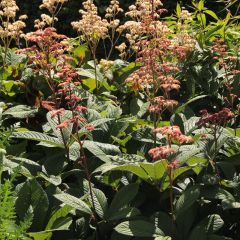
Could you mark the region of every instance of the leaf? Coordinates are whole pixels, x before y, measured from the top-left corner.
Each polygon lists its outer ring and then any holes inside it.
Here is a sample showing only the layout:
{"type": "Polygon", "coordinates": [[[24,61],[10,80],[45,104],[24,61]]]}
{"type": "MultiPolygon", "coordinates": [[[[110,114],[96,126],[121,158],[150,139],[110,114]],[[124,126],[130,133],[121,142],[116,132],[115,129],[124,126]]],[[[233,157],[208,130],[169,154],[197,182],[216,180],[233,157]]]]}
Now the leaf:
{"type": "Polygon", "coordinates": [[[182,214],[190,207],[194,204],[199,197],[200,195],[200,190],[198,186],[192,186],[183,192],[179,198],[176,203],[176,213],[177,217],[182,214]]]}
{"type": "MultiPolygon", "coordinates": [[[[96,210],[96,214],[97,213],[99,217],[104,218],[104,216],[106,212],[108,207],[107,200],[107,199],[104,193],[101,190],[94,188],[91,190],[93,190],[93,194],[94,206],[91,206],[96,210]]],[[[91,199],[89,195],[89,200],[91,203],[91,199]]]]}
{"type": "Polygon", "coordinates": [[[119,166],[118,165],[108,164],[102,166],[95,171],[102,171],[102,173],[104,173],[110,171],[125,171],[130,172],[136,175],[142,179],[146,181],[151,183],[160,181],[164,175],[167,169],[168,164],[166,160],[160,160],[153,163],[149,163],[145,162],[141,163],[137,162],[137,163],[124,164],[119,166]]]}
{"type": "Polygon", "coordinates": [[[47,176],[43,173],[39,173],[40,178],[41,177],[47,181],[55,186],[59,186],[62,182],[61,177],[59,176],[55,176],[53,175],[47,176]]]}
{"type": "Polygon", "coordinates": [[[236,202],[231,200],[226,200],[228,199],[222,201],[222,206],[223,210],[234,209],[239,209],[240,207],[240,202],[236,202]]]}
{"type": "Polygon", "coordinates": [[[185,108],[187,106],[191,103],[200,99],[207,97],[209,95],[202,95],[195,97],[189,100],[185,103],[181,105],[181,106],[176,109],[175,113],[179,113],[183,111],[185,108]]]}
{"type": "Polygon", "coordinates": [[[27,131],[25,132],[14,132],[12,136],[12,137],[22,139],[32,140],[46,143],[51,145],[55,147],[65,148],[62,142],[58,139],[54,137],[49,136],[46,134],[38,132],[32,131],[27,131]]]}
{"type": "MultiPolygon", "coordinates": [[[[54,213],[50,218],[46,227],[45,230],[53,230],[51,229],[58,230],[67,230],[69,226],[66,226],[65,224],[61,226],[57,220],[61,219],[62,217],[64,220],[69,213],[72,209],[72,207],[66,205],[54,212],[54,213]],[[57,224],[57,228],[56,226],[57,224]]],[[[71,220],[69,223],[71,224],[71,220]]]]}
{"type": "Polygon", "coordinates": [[[24,219],[26,213],[30,206],[32,206],[33,210],[34,217],[33,220],[32,229],[37,230],[37,231],[43,229],[44,222],[48,209],[49,205],[49,201],[47,195],[41,186],[36,180],[37,179],[30,179],[32,180],[27,180],[23,185],[19,191],[17,195],[16,206],[16,211],[20,219],[24,219]]]}
{"type": "Polygon", "coordinates": [[[127,207],[122,209],[121,209],[117,211],[112,212],[110,216],[107,217],[107,220],[110,221],[116,221],[116,220],[118,221],[124,219],[124,220],[138,216],[142,215],[141,214],[141,213],[137,208],[133,207],[127,207]]]}
{"type": "Polygon", "coordinates": [[[149,222],[141,220],[134,220],[132,221],[126,221],[121,223],[114,228],[114,230],[121,234],[129,236],[138,237],[155,237],[164,236],[164,233],[157,227],[153,224],[149,222]]]}
{"type": "Polygon", "coordinates": [[[224,224],[224,223],[220,216],[216,214],[212,214],[214,215],[210,215],[199,223],[192,231],[190,235],[189,240],[208,240],[208,235],[217,232],[224,224]]]}
{"type": "Polygon", "coordinates": [[[59,193],[61,194],[56,194],[53,196],[65,204],[72,207],[73,208],[79,210],[79,211],[88,215],[91,215],[92,213],[92,212],[88,205],[80,199],[77,198],[69,194],[65,193],[59,193]]]}
{"type": "Polygon", "coordinates": [[[97,144],[96,142],[87,140],[85,141],[84,142],[83,147],[85,148],[95,156],[104,162],[111,162],[111,160],[101,149],[97,144]]]}
{"type": "Polygon", "coordinates": [[[206,187],[205,185],[205,187],[201,189],[201,196],[207,199],[215,199],[222,200],[233,201],[234,203],[235,199],[234,197],[231,193],[224,189],[219,187],[213,187],[215,186],[206,187]]]}
{"type": "Polygon", "coordinates": [[[23,105],[19,105],[12,107],[3,112],[2,116],[3,115],[9,115],[15,118],[24,119],[30,117],[34,117],[38,111],[38,109],[28,106],[24,105],[23,105]]]}
{"type": "Polygon", "coordinates": [[[179,3],[177,3],[176,11],[178,19],[179,17],[180,19],[181,14],[181,10],[182,12],[181,7],[179,3]]]}
{"type": "Polygon", "coordinates": [[[171,218],[167,213],[163,212],[157,212],[150,218],[154,220],[155,226],[156,226],[163,230],[164,233],[168,235],[171,235],[172,233],[172,220],[171,218]]]}
{"type": "Polygon", "coordinates": [[[129,203],[134,199],[138,192],[139,186],[140,185],[136,183],[132,183],[120,189],[120,190],[115,196],[108,210],[108,216],[110,216],[114,213],[118,211],[122,208],[128,206],[129,203]]]}
{"type": "Polygon", "coordinates": [[[51,232],[47,232],[43,231],[41,232],[32,232],[28,233],[28,237],[29,236],[35,240],[45,240],[49,239],[49,236],[50,238],[52,234],[51,232]]]}
{"type": "Polygon", "coordinates": [[[204,13],[206,13],[212,17],[216,20],[219,20],[218,15],[217,17],[216,13],[211,10],[205,10],[204,13]]]}
{"type": "Polygon", "coordinates": [[[195,156],[192,157],[187,160],[187,165],[193,168],[191,169],[197,174],[199,174],[206,165],[208,162],[208,160],[207,159],[195,156]]]}

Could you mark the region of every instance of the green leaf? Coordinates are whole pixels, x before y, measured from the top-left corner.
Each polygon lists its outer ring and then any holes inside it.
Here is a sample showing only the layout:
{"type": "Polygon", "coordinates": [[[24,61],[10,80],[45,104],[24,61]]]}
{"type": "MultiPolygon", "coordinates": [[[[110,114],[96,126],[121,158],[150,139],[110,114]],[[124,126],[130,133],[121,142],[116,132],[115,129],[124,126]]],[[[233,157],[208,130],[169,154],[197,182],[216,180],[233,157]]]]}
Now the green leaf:
{"type": "Polygon", "coordinates": [[[141,214],[141,213],[137,208],[133,207],[127,207],[122,209],[121,209],[117,211],[111,212],[111,215],[107,217],[107,220],[110,221],[118,221],[124,219],[124,220],[138,216],[142,215],[141,214]]]}
{"type": "Polygon", "coordinates": [[[181,7],[179,3],[177,3],[176,11],[178,19],[179,17],[180,19],[181,14],[181,10],[182,12],[181,7]]]}
{"type": "Polygon", "coordinates": [[[12,107],[3,112],[2,116],[3,115],[9,115],[15,118],[23,119],[31,117],[34,117],[38,111],[38,109],[28,106],[24,105],[23,105],[19,105],[12,107]]]}
{"type": "Polygon", "coordinates": [[[228,199],[222,201],[222,206],[223,210],[234,209],[239,209],[240,207],[240,202],[236,202],[231,200],[226,200],[228,199]]]}
{"type": "Polygon", "coordinates": [[[212,17],[216,20],[219,20],[218,15],[217,17],[216,13],[211,10],[205,10],[204,13],[206,13],[212,17]]]}
{"type": "Polygon", "coordinates": [[[138,192],[139,186],[140,185],[136,183],[132,183],[120,189],[120,190],[115,196],[108,210],[108,216],[110,216],[114,213],[118,211],[122,208],[125,207],[134,199],[138,192]]]}
{"type": "MultiPolygon", "coordinates": [[[[108,207],[107,200],[106,196],[105,195],[101,190],[95,188],[91,189],[93,190],[93,194],[94,206],[92,206],[96,211],[96,212],[100,218],[104,218],[104,216],[106,212],[108,207]]],[[[89,195],[89,200],[91,203],[91,198],[89,195]]]]}
{"type": "Polygon", "coordinates": [[[104,173],[110,171],[125,171],[130,172],[136,175],[142,179],[146,181],[152,183],[156,182],[155,183],[160,181],[164,175],[167,169],[168,164],[166,160],[160,160],[153,163],[143,162],[145,163],[139,163],[139,162],[127,164],[119,165],[121,166],[111,164],[107,164],[102,166],[95,171],[102,171],[102,173],[104,173]]]}
{"type": "Polygon", "coordinates": [[[62,142],[57,138],[49,136],[46,134],[38,132],[32,131],[27,131],[25,132],[14,132],[12,136],[12,137],[21,139],[32,140],[41,142],[46,143],[55,147],[65,148],[62,142]]]}
{"type": "Polygon", "coordinates": [[[183,111],[184,111],[185,107],[186,107],[191,103],[200,99],[207,97],[209,95],[201,95],[196,97],[195,97],[191,99],[185,103],[181,105],[181,106],[176,109],[175,113],[179,113],[183,111]]]}
{"type": "Polygon", "coordinates": [[[155,226],[156,226],[163,230],[164,233],[168,235],[171,235],[172,233],[172,220],[171,218],[167,213],[163,212],[157,212],[150,218],[154,220],[155,226]],[[163,220],[164,218],[164,222],[163,220]]]}
{"type": "Polygon", "coordinates": [[[91,215],[92,213],[92,212],[88,205],[80,199],[73,196],[69,194],[65,193],[59,193],[61,194],[56,194],[53,196],[65,204],[72,207],[73,208],[79,210],[79,211],[88,215],[91,215]]]}
{"type": "Polygon", "coordinates": [[[28,233],[28,237],[29,236],[35,240],[45,240],[49,239],[49,236],[50,238],[52,234],[51,232],[47,232],[43,231],[41,232],[34,232],[28,233]]]}
{"type": "Polygon", "coordinates": [[[26,213],[30,206],[32,206],[33,210],[34,217],[32,227],[32,229],[37,230],[42,230],[49,205],[49,201],[47,195],[41,186],[36,180],[37,179],[30,179],[32,180],[27,180],[23,185],[19,191],[17,195],[18,197],[16,201],[16,211],[20,219],[24,219],[26,213]]]}
{"type": "Polygon", "coordinates": [[[233,201],[234,203],[235,199],[234,197],[231,193],[224,189],[219,187],[212,186],[208,187],[204,186],[201,190],[201,196],[207,199],[213,199],[224,200],[233,201]]]}
{"type": "Polygon", "coordinates": [[[153,224],[149,222],[141,220],[134,220],[132,221],[126,221],[121,223],[114,228],[114,230],[121,234],[129,236],[138,237],[155,237],[164,236],[164,233],[157,227],[153,224]]]}
{"type": "Polygon", "coordinates": [[[212,214],[214,215],[210,215],[199,223],[192,231],[190,235],[189,240],[208,240],[208,235],[217,232],[224,224],[224,223],[220,216],[216,214],[212,214]]]}
{"type": "MultiPolygon", "coordinates": [[[[53,230],[51,229],[58,230],[66,230],[68,229],[70,225],[66,226],[68,225],[62,224],[60,225],[58,220],[66,218],[66,217],[72,209],[72,207],[65,205],[53,213],[53,214],[50,218],[46,227],[45,230],[53,230]]],[[[71,221],[68,223],[71,224],[71,221]]]]}
{"type": "Polygon", "coordinates": [[[87,140],[85,141],[84,142],[83,147],[85,148],[95,156],[104,162],[111,162],[111,160],[101,149],[97,144],[97,143],[93,141],[89,141],[87,140]]]}
{"type": "Polygon", "coordinates": [[[208,162],[208,160],[204,158],[194,156],[192,157],[191,158],[187,160],[187,165],[191,167],[192,167],[193,171],[197,174],[199,174],[206,165],[208,162]]]}
{"type": "Polygon", "coordinates": [[[176,206],[176,213],[177,217],[182,214],[190,207],[194,204],[199,197],[200,195],[200,190],[198,186],[192,186],[183,192],[177,201],[176,206]]]}

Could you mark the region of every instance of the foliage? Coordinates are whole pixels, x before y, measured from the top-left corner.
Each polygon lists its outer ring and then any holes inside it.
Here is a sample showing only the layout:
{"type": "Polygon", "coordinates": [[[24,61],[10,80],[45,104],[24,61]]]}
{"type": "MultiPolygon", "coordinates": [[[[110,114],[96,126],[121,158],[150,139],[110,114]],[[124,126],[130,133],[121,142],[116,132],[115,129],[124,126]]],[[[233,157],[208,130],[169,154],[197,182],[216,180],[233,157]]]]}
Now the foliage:
{"type": "MultiPolygon", "coordinates": [[[[240,235],[239,211],[240,207],[240,106],[239,1],[221,1],[212,8],[210,1],[174,2],[154,0],[122,1],[84,1],[50,0],[36,1],[36,8],[41,4],[41,9],[27,21],[25,16],[15,17],[18,10],[15,0],[0,2],[0,30],[2,38],[0,53],[0,89],[1,93],[0,112],[0,239],[48,240],[53,239],[119,240],[136,239],[177,240],[238,240],[240,235]],[[31,32],[23,34],[24,22],[29,23],[31,32]],[[68,10],[80,8],[80,16],[68,10]],[[8,19],[9,3],[12,8],[8,19]],[[63,18],[68,19],[63,26],[63,18]],[[37,30],[31,29],[34,24],[37,30]],[[58,32],[68,33],[63,35],[58,32]]],[[[21,14],[31,6],[22,0],[19,4],[21,14]]]]}

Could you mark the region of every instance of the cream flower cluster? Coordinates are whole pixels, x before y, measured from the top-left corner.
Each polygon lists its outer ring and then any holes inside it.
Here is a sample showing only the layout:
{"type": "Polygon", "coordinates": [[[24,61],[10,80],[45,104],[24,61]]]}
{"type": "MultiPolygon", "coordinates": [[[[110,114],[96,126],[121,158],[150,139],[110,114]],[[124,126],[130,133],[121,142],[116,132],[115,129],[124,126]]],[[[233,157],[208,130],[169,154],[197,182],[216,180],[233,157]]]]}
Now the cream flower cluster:
{"type": "Polygon", "coordinates": [[[57,22],[58,20],[58,18],[56,17],[52,17],[46,14],[41,14],[41,19],[36,19],[34,22],[34,27],[37,29],[42,29],[46,26],[52,26],[56,20],[57,22]]]}
{"type": "Polygon", "coordinates": [[[17,12],[19,9],[17,5],[16,4],[15,0],[1,0],[0,5],[0,36],[4,44],[9,45],[12,40],[15,39],[15,40],[24,35],[22,29],[26,26],[24,22],[27,18],[27,16],[25,15],[21,15],[18,20],[16,20],[16,16],[17,12]]]}
{"type": "Polygon", "coordinates": [[[62,5],[66,2],[68,2],[68,0],[43,0],[41,5],[38,7],[41,9],[46,8],[49,12],[51,16],[50,16],[46,14],[41,14],[41,18],[34,21],[34,27],[37,29],[42,29],[51,25],[53,28],[54,22],[58,21],[58,19],[56,16],[62,7],[62,5]]]}
{"type": "Polygon", "coordinates": [[[118,29],[117,28],[120,24],[120,20],[118,19],[116,19],[116,17],[119,13],[123,12],[123,10],[119,5],[119,1],[117,0],[112,0],[110,3],[109,7],[106,10],[106,16],[105,14],[106,19],[109,19],[109,27],[114,29],[118,29]]]}
{"type": "Polygon", "coordinates": [[[72,22],[72,25],[74,29],[75,29],[85,37],[88,42],[94,42],[100,40],[98,39],[103,39],[107,38],[108,34],[108,30],[109,24],[107,20],[103,19],[99,16],[98,15],[98,11],[96,6],[94,5],[92,0],[88,0],[83,3],[83,7],[84,8],[79,11],[82,16],[82,19],[78,21],[72,22]]]}
{"type": "Polygon", "coordinates": [[[48,11],[52,14],[54,14],[58,8],[58,7],[62,5],[69,0],[43,0],[41,6],[40,4],[40,9],[44,8],[48,9],[48,11]]]}
{"type": "Polygon", "coordinates": [[[147,0],[137,0],[135,4],[136,5],[132,5],[129,7],[129,11],[126,14],[126,16],[128,16],[134,19],[140,19],[147,15],[150,15],[153,11],[155,17],[159,17],[159,15],[156,10],[163,5],[161,1],[159,0],[153,0],[155,1],[147,0]]]}

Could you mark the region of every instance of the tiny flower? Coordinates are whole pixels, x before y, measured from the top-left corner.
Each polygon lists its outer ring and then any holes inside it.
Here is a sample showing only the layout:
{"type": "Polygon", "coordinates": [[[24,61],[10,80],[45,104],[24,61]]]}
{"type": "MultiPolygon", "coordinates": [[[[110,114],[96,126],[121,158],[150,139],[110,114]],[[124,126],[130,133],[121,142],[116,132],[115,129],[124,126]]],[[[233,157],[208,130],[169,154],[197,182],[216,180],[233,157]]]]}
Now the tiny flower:
{"type": "Polygon", "coordinates": [[[179,161],[177,160],[175,160],[171,162],[168,166],[169,169],[177,169],[179,166],[179,161]]]}
{"type": "Polygon", "coordinates": [[[51,117],[52,118],[53,118],[60,115],[64,113],[65,109],[63,108],[56,110],[52,112],[51,117]]]}
{"type": "Polygon", "coordinates": [[[87,124],[86,126],[85,124],[85,129],[91,132],[95,130],[95,127],[91,124],[87,124]]]}
{"type": "Polygon", "coordinates": [[[160,146],[162,147],[157,147],[149,150],[148,154],[151,156],[153,160],[161,159],[165,159],[166,158],[172,154],[174,154],[176,151],[173,149],[167,146],[160,146]]]}
{"type": "Polygon", "coordinates": [[[82,106],[77,106],[75,110],[79,112],[87,112],[88,110],[86,107],[82,106]]]}
{"type": "Polygon", "coordinates": [[[70,120],[66,120],[60,124],[55,127],[58,129],[63,129],[68,127],[70,123],[70,120]]]}

